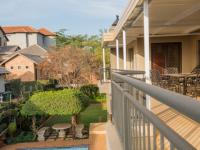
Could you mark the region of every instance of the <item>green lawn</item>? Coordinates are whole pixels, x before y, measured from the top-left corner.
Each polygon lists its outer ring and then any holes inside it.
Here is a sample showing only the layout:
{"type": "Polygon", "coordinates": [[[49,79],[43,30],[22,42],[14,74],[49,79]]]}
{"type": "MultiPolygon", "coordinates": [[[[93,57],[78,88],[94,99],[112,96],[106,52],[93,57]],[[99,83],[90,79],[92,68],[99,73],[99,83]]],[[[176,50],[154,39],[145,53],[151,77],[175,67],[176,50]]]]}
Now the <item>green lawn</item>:
{"type": "MultiPolygon", "coordinates": [[[[90,123],[105,122],[107,121],[107,112],[106,107],[100,104],[91,104],[90,106],[86,108],[83,112],[81,112],[80,116],[80,120],[79,122],[84,124],[88,128],[90,123]]],[[[44,126],[51,126],[57,123],[70,123],[70,117],[72,116],[67,115],[69,116],[53,116],[48,120],[46,122],[44,126]]]]}

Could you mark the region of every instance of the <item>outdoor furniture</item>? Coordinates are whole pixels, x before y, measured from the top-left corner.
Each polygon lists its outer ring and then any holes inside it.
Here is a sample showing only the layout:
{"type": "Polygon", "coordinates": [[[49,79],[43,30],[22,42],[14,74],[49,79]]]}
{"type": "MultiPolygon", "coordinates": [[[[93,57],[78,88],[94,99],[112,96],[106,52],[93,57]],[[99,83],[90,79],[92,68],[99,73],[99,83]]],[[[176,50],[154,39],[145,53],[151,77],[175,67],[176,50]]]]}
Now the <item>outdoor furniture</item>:
{"type": "Polygon", "coordinates": [[[44,127],[40,129],[39,129],[37,133],[38,137],[38,139],[37,137],[38,141],[43,141],[47,138],[46,137],[50,135],[51,131],[50,127],[44,127]]]}
{"type": "Polygon", "coordinates": [[[164,74],[161,76],[169,77],[169,86],[172,86],[168,88],[171,90],[172,89],[173,91],[180,92],[183,94],[186,95],[187,93],[187,78],[190,77],[194,76],[194,74],[188,73],[182,73],[178,74],[164,74]],[[180,91],[181,87],[183,89],[180,91]],[[171,84],[170,82],[171,80],[171,84]]]}
{"type": "Polygon", "coordinates": [[[198,96],[200,96],[200,74],[195,74],[193,75],[188,77],[186,82],[187,86],[187,95],[192,96],[190,97],[195,97],[197,99],[198,96]]]}
{"type": "Polygon", "coordinates": [[[178,68],[174,67],[168,67],[164,69],[164,74],[178,74],[178,68]]]}
{"type": "Polygon", "coordinates": [[[83,138],[83,133],[84,125],[83,124],[79,124],[75,126],[75,137],[79,138],[83,138]]]}
{"type": "Polygon", "coordinates": [[[56,124],[52,126],[53,129],[57,131],[59,135],[57,135],[61,138],[64,138],[66,134],[66,131],[64,131],[70,128],[71,128],[71,124],[65,123],[61,123],[63,124],[56,124]]]}
{"type": "Polygon", "coordinates": [[[150,76],[152,84],[157,86],[164,87],[165,88],[167,84],[167,80],[161,76],[160,72],[157,70],[151,70],[150,72],[150,76]]]}

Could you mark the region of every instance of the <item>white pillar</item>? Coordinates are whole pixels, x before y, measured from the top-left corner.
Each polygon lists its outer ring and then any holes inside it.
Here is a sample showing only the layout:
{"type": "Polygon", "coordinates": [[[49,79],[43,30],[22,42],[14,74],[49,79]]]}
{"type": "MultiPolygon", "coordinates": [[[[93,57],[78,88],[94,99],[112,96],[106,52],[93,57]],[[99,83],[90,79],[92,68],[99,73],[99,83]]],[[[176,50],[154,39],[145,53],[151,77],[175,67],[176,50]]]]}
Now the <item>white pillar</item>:
{"type": "Polygon", "coordinates": [[[103,48],[103,80],[105,83],[106,79],[106,68],[105,55],[105,48],[103,48]]]}
{"type": "MultiPolygon", "coordinates": [[[[150,47],[149,32],[149,0],[144,0],[143,6],[144,10],[144,57],[145,69],[145,73],[146,83],[150,83],[150,54],[149,56],[150,51],[150,47]]],[[[146,96],[147,104],[146,102],[147,108],[151,109],[149,108],[151,108],[150,103],[150,97],[148,96],[146,96]]]]}
{"type": "Polygon", "coordinates": [[[116,39],[116,69],[119,69],[119,41],[120,40],[116,39]]]}
{"type": "Polygon", "coordinates": [[[127,68],[126,61],[127,61],[126,58],[126,32],[127,31],[123,30],[123,58],[124,70],[128,69],[127,68]]]}

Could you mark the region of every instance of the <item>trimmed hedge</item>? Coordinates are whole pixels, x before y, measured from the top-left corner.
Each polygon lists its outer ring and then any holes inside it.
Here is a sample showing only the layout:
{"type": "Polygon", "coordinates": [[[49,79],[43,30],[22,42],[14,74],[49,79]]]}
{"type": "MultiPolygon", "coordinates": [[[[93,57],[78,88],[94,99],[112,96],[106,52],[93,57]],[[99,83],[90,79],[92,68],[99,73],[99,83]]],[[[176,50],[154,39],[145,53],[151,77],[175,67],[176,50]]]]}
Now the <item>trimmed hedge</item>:
{"type": "Polygon", "coordinates": [[[65,115],[70,114],[68,115],[78,114],[88,106],[89,102],[88,100],[89,98],[78,90],[70,89],[63,89],[65,90],[53,91],[39,92],[32,95],[31,97],[25,104],[22,108],[21,111],[22,115],[32,116],[35,115],[65,115]]]}
{"type": "Polygon", "coordinates": [[[96,96],[97,97],[99,94],[99,89],[97,85],[91,84],[87,84],[89,85],[83,85],[80,89],[80,91],[86,95],[91,99],[94,100],[96,96]]]}

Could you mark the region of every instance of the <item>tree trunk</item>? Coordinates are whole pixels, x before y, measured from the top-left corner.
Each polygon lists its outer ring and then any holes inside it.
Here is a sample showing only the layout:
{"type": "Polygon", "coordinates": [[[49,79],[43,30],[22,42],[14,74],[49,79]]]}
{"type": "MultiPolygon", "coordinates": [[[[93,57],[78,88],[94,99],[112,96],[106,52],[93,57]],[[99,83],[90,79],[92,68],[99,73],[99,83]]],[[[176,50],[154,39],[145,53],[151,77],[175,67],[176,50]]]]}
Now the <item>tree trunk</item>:
{"type": "Polygon", "coordinates": [[[37,133],[36,124],[36,116],[32,116],[32,130],[35,137],[37,133]]]}
{"type": "Polygon", "coordinates": [[[71,119],[72,129],[72,133],[74,139],[75,137],[75,133],[76,135],[75,130],[78,120],[78,115],[74,115],[76,114],[72,115],[71,119]]]}

